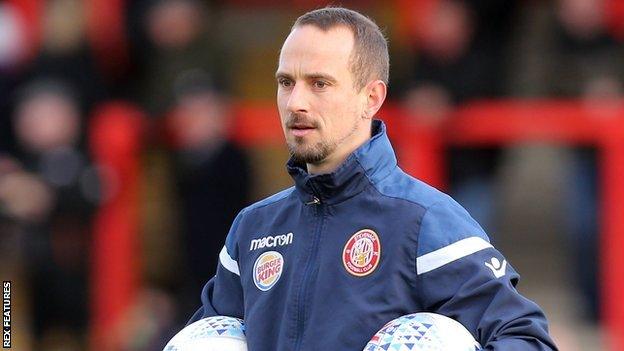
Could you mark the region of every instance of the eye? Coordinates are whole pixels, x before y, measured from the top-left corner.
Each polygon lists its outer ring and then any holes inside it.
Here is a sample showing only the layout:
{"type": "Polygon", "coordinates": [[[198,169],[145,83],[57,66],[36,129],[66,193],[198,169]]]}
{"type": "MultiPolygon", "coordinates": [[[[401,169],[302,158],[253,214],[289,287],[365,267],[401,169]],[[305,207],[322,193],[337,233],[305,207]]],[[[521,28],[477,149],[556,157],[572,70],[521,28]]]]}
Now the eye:
{"type": "Polygon", "coordinates": [[[318,89],[322,89],[326,88],[328,84],[326,82],[322,81],[314,81],[313,84],[314,87],[318,89]]]}
{"type": "Polygon", "coordinates": [[[286,88],[290,87],[294,84],[293,83],[290,79],[284,78],[280,78],[279,80],[278,78],[278,83],[281,87],[286,88]]]}

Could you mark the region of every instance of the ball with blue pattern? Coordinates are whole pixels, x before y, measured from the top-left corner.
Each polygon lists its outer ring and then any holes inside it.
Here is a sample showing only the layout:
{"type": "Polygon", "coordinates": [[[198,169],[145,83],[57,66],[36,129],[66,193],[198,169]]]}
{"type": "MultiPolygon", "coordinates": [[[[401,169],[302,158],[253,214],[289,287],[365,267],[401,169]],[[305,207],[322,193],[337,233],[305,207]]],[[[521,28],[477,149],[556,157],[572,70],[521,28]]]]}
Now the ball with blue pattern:
{"type": "Polygon", "coordinates": [[[389,322],[378,331],[364,349],[364,351],[473,351],[481,350],[481,347],[466,328],[458,322],[450,318],[438,314],[422,312],[403,316],[389,322]]]}
{"type": "Polygon", "coordinates": [[[247,351],[247,346],[245,332],[245,326],[243,320],[236,318],[224,316],[206,317],[185,327],[173,337],[165,347],[163,351],[247,351]]]}

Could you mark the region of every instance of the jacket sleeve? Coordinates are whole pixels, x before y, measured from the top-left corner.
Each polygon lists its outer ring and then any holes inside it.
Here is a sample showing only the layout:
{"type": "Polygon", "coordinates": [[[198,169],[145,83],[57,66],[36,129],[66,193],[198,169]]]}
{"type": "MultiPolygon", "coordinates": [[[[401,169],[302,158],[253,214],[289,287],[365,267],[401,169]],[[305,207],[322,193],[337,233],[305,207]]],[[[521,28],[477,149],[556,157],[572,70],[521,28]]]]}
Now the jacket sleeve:
{"type": "Polygon", "coordinates": [[[236,217],[226,238],[226,242],[219,255],[219,260],[216,275],[206,283],[202,291],[201,296],[202,305],[190,319],[187,325],[204,318],[217,315],[244,318],[244,310],[243,293],[240,278],[240,272],[238,262],[238,256],[239,252],[236,238],[237,236],[237,230],[242,217],[243,211],[236,217]]]}
{"type": "Polygon", "coordinates": [[[422,220],[418,242],[416,265],[419,299],[424,309],[456,319],[468,329],[485,350],[521,351],[546,350],[558,350],[549,335],[546,317],[538,305],[521,295],[515,287],[519,280],[519,275],[508,263],[501,253],[491,245],[487,236],[481,228],[460,205],[449,198],[429,207],[422,220]]]}

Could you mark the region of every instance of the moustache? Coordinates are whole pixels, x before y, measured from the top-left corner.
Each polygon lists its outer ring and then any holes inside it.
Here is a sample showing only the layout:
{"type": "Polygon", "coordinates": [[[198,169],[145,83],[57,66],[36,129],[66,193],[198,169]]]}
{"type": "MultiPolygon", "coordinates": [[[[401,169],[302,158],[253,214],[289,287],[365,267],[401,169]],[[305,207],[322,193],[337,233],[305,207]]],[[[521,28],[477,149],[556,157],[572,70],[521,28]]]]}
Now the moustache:
{"type": "Polygon", "coordinates": [[[288,118],[286,122],[286,127],[291,128],[303,127],[312,128],[318,128],[318,123],[313,120],[308,118],[306,115],[298,113],[291,113],[288,118]]]}

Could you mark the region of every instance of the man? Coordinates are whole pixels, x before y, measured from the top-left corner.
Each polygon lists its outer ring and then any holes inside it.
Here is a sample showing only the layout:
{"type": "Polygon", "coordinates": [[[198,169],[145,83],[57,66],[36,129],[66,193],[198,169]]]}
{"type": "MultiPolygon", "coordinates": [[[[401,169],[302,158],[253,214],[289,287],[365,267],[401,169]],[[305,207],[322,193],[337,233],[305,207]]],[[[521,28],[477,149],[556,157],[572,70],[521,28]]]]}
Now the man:
{"type": "Polygon", "coordinates": [[[18,165],[12,172],[0,177],[0,208],[6,208],[9,221],[14,223],[13,229],[21,235],[24,256],[31,290],[33,332],[35,339],[35,349],[59,349],[75,350],[87,348],[82,337],[86,332],[86,324],[90,317],[88,313],[90,247],[92,219],[99,200],[98,185],[99,181],[94,168],[80,144],[82,138],[80,96],[68,81],[41,77],[25,84],[16,95],[15,108],[12,120],[16,143],[15,158],[18,165]]]}
{"type": "Polygon", "coordinates": [[[307,13],[296,21],[282,48],[276,75],[278,86],[277,100],[284,133],[292,156],[287,168],[295,182],[294,186],[242,210],[233,223],[220,256],[217,275],[205,286],[202,296],[203,306],[190,321],[213,315],[225,315],[244,318],[250,351],[334,350],[361,351],[371,337],[387,322],[402,315],[420,311],[430,311],[458,319],[487,350],[556,350],[548,335],[545,317],[539,307],[514,290],[519,276],[498,251],[492,247],[480,226],[451,198],[404,173],[398,166],[383,123],[372,119],[385,100],[388,77],[388,55],[386,41],[375,24],[357,12],[341,8],[324,8],[307,13]]]}
{"type": "Polygon", "coordinates": [[[205,279],[215,274],[215,264],[225,236],[232,221],[240,209],[249,204],[250,172],[249,162],[244,152],[232,141],[227,138],[227,131],[229,120],[225,98],[220,93],[211,77],[205,71],[194,70],[180,77],[175,88],[176,103],[168,120],[168,125],[175,139],[174,171],[179,204],[182,234],[185,243],[186,265],[189,269],[190,276],[177,275],[183,279],[183,289],[185,316],[196,308],[194,297],[205,283],[205,279]]]}

